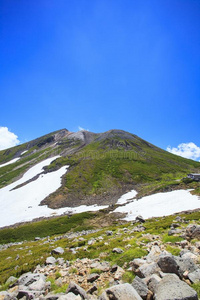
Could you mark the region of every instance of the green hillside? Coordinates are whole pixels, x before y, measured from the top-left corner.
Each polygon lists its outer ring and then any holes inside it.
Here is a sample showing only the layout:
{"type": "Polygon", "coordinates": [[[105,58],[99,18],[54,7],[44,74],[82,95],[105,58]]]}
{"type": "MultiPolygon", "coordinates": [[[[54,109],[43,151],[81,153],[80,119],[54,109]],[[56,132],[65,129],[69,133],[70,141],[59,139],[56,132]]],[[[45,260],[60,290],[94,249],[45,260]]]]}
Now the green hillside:
{"type": "Polygon", "coordinates": [[[44,168],[46,172],[51,172],[58,169],[62,166],[66,165],[70,166],[67,173],[63,178],[62,187],[45,199],[41,204],[46,204],[53,208],[68,206],[75,206],[83,204],[114,204],[119,197],[124,193],[132,189],[136,189],[139,193],[139,196],[156,191],[169,189],[194,187],[198,192],[199,185],[194,183],[187,184],[179,180],[186,176],[190,172],[197,172],[200,168],[200,163],[177,156],[163,150],[130,133],[120,130],[111,130],[104,133],[97,134],[85,131],[74,133],[70,133],[68,130],[64,129],[49,134],[35,140],[7,150],[0,151],[0,163],[5,163],[14,158],[19,157],[21,159],[12,164],[0,168],[0,187],[4,186],[20,177],[27,170],[33,165],[51,156],[59,155],[62,156],[44,168]]]}

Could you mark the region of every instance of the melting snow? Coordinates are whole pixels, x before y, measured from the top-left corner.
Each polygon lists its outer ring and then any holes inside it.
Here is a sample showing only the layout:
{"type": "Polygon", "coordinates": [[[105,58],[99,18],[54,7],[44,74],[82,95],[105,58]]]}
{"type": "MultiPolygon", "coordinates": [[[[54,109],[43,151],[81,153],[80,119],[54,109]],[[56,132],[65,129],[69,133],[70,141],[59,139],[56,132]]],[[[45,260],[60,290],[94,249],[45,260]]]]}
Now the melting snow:
{"type": "Polygon", "coordinates": [[[6,163],[0,165],[0,168],[10,164],[14,163],[20,159],[19,157],[14,159],[13,159],[6,163]]]}
{"type": "Polygon", "coordinates": [[[163,193],[159,193],[144,197],[138,200],[135,199],[134,201],[123,206],[118,207],[114,212],[120,212],[127,213],[127,215],[124,219],[128,221],[133,220],[137,217],[135,216],[141,215],[145,218],[164,216],[169,215],[183,211],[196,209],[200,207],[200,202],[199,197],[190,193],[190,190],[178,190],[170,192],[163,193]]]}
{"type": "Polygon", "coordinates": [[[51,158],[47,159],[39,163],[27,171],[22,178],[11,184],[1,189],[0,190],[0,227],[7,226],[20,222],[29,221],[39,217],[46,217],[57,214],[62,214],[67,211],[72,211],[73,213],[77,213],[87,211],[95,211],[104,208],[108,206],[99,206],[95,205],[89,206],[83,206],[72,208],[67,207],[58,209],[51,209],[46,206],[39,206],[40,202],[50,194],[57,190],[61,185],[61,178],[66,172],[68,166],[65,166],[56,171],[45,174],[41,174],[43,171],[43,167],[50,164],[54,160],[60,156],[58,156],[51,158]],[[38,174],[39,176],[37,179],[19,188],[12,190],[17,186],[31,179],[38,174]]]}
{"type": "Polygon", "coordinates": [[[133,190],[123,195],[118,199],[117,204],[123,204],[128,202],[134,198],[137,194],[137,191],[133,190]]]}
{"type": "Polygon", "coordinates": [[[29,151],[27,150],[23,151],[20,155],[21,156],[27,152],[29,151]]]}

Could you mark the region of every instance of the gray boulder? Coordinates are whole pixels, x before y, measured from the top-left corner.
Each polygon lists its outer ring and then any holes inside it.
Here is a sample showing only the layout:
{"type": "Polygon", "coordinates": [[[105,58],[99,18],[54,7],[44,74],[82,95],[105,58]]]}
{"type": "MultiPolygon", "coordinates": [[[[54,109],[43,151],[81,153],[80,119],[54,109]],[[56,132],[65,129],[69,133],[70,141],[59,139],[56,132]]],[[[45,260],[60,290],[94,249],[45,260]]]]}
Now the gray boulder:
{"type": "Polygon", "coordinates": [[[191,239],[195,239],[193,238],[200,240],[200,225],[192,224],[191,224],[187,226],[185,234],[186,236],[186,238],[191,239]]]}
{"type": "Polygon", "coordinates": [[[108,236],[112,236],[113,235],[113,231],[109,230],[107,231],[106,232],[107,237],[108,236]]]}
{"type": "MultiPolygon", "coordinates": [[[[43,274],[37,273],[32,274],[34,273],[28,272],[30,273],[26,273],[22,275],[21,275],[17,281],[16,285],[28,287],[33,290],[38,290],[35,288],[34,284],[38,283],[38,287],[45,286],[45,276],[43,274]]],[[[37,289],[40,290],[41,290],[41,288],[37,289]]]]}
{"type": "Polygon", "coordinates": [[[138,215],[135,220],[139,222],[144,223],[145,221],[145,219],[140,215],[138,215]]]}
{"type": "Polygon", "coordinates": [[[105,291],[100,297],[99,300],[142,300],[142,299],[138,294],[134,287],[127,283],[123,284],[120,284],[107,289],[105,291]]]}
{"type": "Polygon", "coordinates": [[[156,288],[158,284],[161,280],[161,278],[156,274],[151,275],[148,279],[147,282],[147,283],[149,290],[153,292],[154,294],[156,289],[156,288]]]}
{"type": "Polygon", "coordinates": [[[58,258],[57,261],[58,264],[62,266],[64,265],[65,261],[63,258],[58,258]]]}
{"type": "Polygon", "coordinates": [[[120,254],[124,252],[121,248],[113,248],[112,252],[115,253],[120,254]]]}
{"type": "Polygon", "coordinates": [[[7,279],[6,284],[12,284],[16,282],[17,280],[17,278],[13,276],[11,276],[7,279]]]}
{"type": "Polygon", "coordinates": [[[54,249],[50,252],[53,254],[63,254],[64,253],[64,249],[62,247],[58,247],[54,249]]]}
{"type": "Polygon", "coordinates": [[[47,265],[55,265],[56,261],[56,260],[52,255],[51,257],[47,257],[46,262],[47,265]]]}
{"type": "Polygon", "coordinates": [[[146,264],[148,263],[144,264],[138,268],[135,272],[138,276],[144,278],[149,276],[155,273],[158,273],[160,270],[157,263],[153,262],[148,264],[146,264]]]}
{"type": "Polygon", "coordinates": [[[141,296],[141,298],[145,300],[147,299],[148,291],[148,287],[142,279],[137,276],[136,276],[133,281],[132,284],[132,285],[140,296],[141,296]]]}
{"type": "Polygon", "coordinates": [[[160,268],[162,272],[167,273],[173,273],[179,275],[179,267],[176,261],[172,255],[170,254],[164,254],[166,255],[161,255],[157,263],[160,268]]]}
{"type": "Polygon", "coordinates": [[[195,270],[195,271],[188,274],[188,276],[189,280],[193,283],[200,281],[200,269],[199,269],[195,270]]]}
{"type": "Polygon", "coordinates": [[[76,282],[71,281],[66,291],[66,295],[68,293],[72,293],[76,295],[80,295],[82,299],[88,299],[88,297],[85,291],[85,290],[75,283],[76,282]]]}
{"type": "Polygon", "coordinates": [[[198,300],[197,292],[184,282],[180,280],[177,276],[173,274],[169,274],[164,277],[158,284],[154,295],[154,299],[157,300],[198,300]]]}
{"type": "Polygon", "coordinates": [[[135,259],[128,264],[132,267],[133,271],[134,271],[141,266],[147,263],[147,261],[143,259],[137,258],[135,259]]]}
{"type": "Polygon", "coordinates": [[[174,256],[174,258],[177,264],[178,268],[178,272],[177,276],[178,274],[181,278],[183,277],[183,273],[186,272],[186,271],[190,273],[195,271],[197,268],[197,266],[191,259],[187,258],[185,259],[181,257],[178,257],[174,256]]]}
{"type": "Polygon", "coordinates": [[[101,276],[99,274],[95,273],[88,275],[87,280],[87,281],[92,283],[93,282],[99,278],[101,276]]]}

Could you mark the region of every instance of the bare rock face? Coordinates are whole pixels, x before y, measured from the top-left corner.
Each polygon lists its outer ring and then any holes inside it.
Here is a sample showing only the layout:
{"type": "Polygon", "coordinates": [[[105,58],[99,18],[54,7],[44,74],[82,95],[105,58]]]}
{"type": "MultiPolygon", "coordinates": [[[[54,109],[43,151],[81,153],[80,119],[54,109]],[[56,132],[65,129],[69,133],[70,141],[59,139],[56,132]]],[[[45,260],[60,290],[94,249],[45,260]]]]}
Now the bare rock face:
{"type": "Polygon", "coordinates": [[[99,300],[111,300],[115,299],[124,300],[142,300],[142,299],[138,294],[134,287],[127,283],[123,284],[120,284],[107,289],[105,291],[100,297],[99,300]]]}
{"type": "Polygon", "coordinates": [[[173,299],[180,300],[198,300],[197,292],[184,282],[179,279],[176,275],[168,274],[170,275],[167,275],[158,283],[154,297],[155,300],[175,300],[173,299]]]}

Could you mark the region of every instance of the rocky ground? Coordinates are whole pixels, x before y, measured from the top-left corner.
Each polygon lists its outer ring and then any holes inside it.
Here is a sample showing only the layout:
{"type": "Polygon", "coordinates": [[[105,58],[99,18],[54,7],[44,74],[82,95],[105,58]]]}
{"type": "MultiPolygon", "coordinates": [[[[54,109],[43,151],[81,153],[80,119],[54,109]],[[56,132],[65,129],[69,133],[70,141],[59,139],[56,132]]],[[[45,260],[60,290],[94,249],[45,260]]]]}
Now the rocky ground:
{"type": "MultiPolygon", "coordinates": [[[[172,242],[164,243],[160,234],[156,235],[145,231],[145,221],[142,217],[138,217],[136,222],[130,226],[125,226],[116,231],[108,230],[103,234],[97,230],[93,231],[67,234],[67,238],[77,243],[80,246],[68,248],[60,247],[52,248],[50,255],[46,258],[44,264],[37,265],[32,272],[25,273],[17,278],[12,276],[8,278],[6,283],[7,289],[0,292],[0,299],[4,300],[15,299],[20,299],[79,300],[83,299],[94,300],[137,300],[141,299],[148,300],[198,300],[198,295],[194,288],[194,284],[198,285],[200,281],[200,225],[196,222],[188,222],[178,216],[173,221],[170,228],[167,233],[168,237],[181,237],[181,239],[174,242],[176,253],[173,254],[166,250],[172,249],[172,242]],[[116,256],[123,256],[125,250],[134,247],[129,243],[133,234],[138,232],[142,232],[142,239],[140,243],[145,245],[147,254],[139,258],[135,258],[129,261],[125,261],[122,266],[118,265],[106,260],[106,255],[102,251],[97,258],[90,258],[88,250],[90,246],[94,247],[100,242],[111,244],[112,239],[122,236],[125,242],[125,247],[115,247],[111,249],[112,253],[116,256]],[[70,250],[74,254],[84,250],[85,254],[83,258],[77,258],[70,261],[66,259],[65,253],[70,250]],[[90,238],[86,240],[87,234],[90,234],[90,238]],[[93,238],[91,234],[95,234],[93,238]]],[[[62,235],[42,241],[45,243],[51,243],[66,238],[66,235],[62,235]]],[[[3,251],[12,245],[1,245],[1,251],[3,251]]],[[[40,238],[35,239],[41,242],[40,238]]]]}

